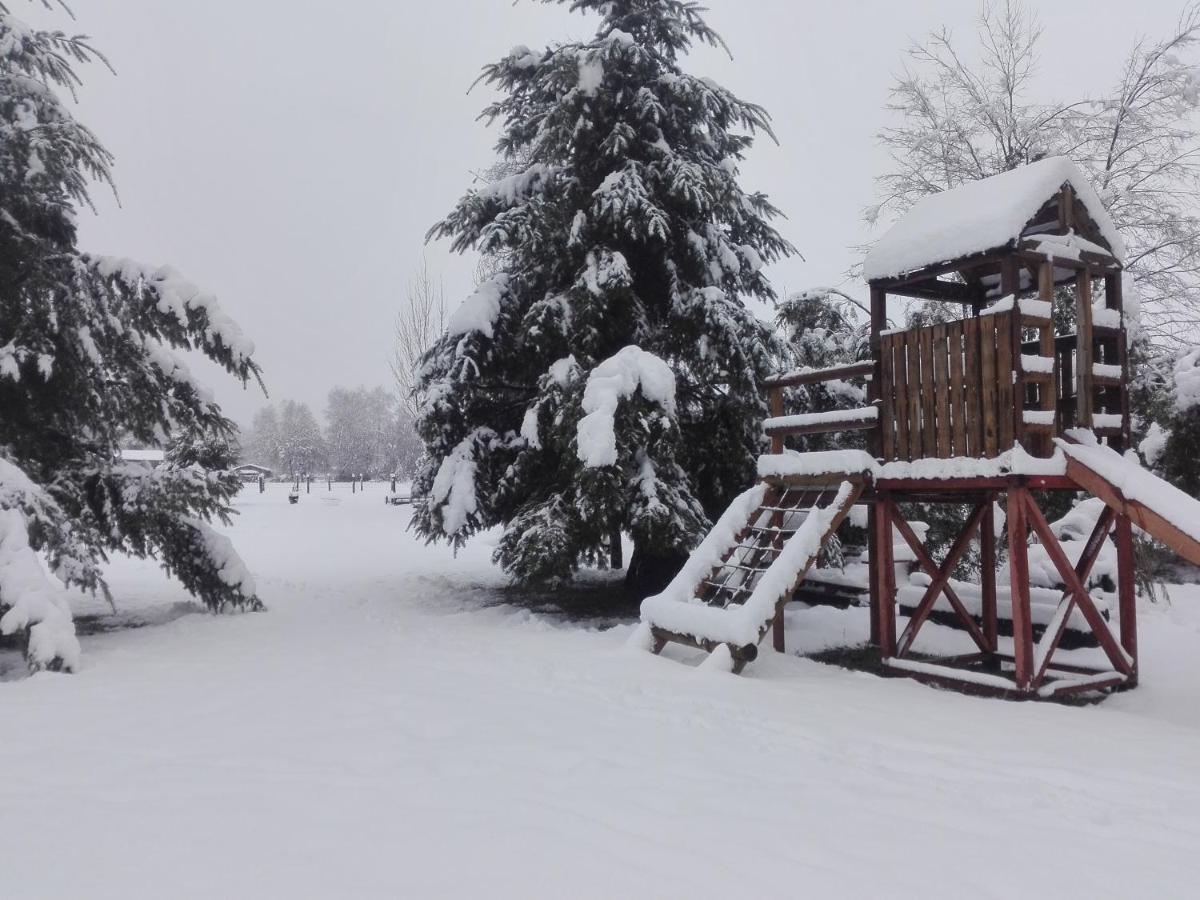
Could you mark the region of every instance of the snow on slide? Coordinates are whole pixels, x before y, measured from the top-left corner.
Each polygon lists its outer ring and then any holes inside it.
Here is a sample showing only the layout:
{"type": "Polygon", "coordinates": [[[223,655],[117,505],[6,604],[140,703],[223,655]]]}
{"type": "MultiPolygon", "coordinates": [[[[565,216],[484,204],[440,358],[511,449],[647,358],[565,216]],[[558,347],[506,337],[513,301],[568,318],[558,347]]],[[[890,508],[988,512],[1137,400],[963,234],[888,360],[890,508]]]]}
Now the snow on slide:
{"type": "Polygon", "coordinates": [[[1059,439],[1057,443],[1068,458],[1068,475],[1120,512],[1128,514],[1140,528],[1167,545],[1194,564],[1200,565],[1200,501],[1162,480],[1141,466],[1135,458],[1120,455],[1110,448],[1099,444],[1088,433],[1076,432],[1072,435],[1086,443],[1072,443],[1059,439]]]}

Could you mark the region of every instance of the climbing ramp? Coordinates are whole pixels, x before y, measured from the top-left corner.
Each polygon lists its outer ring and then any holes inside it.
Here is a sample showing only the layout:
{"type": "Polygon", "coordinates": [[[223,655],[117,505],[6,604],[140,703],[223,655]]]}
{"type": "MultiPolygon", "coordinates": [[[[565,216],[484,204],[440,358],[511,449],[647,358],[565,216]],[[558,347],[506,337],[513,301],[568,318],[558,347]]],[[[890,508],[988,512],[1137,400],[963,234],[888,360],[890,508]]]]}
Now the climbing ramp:
{"type": "Polygon", "coordinates": [[[860,471],[824,472],[818,475],[769,478],[737,497],[665,591],[642,602],[642,619],[649,631],[652,651],[657,653],[670,641],[709,651],[712,664],[738,672],[757,656],[757,647],[818,557],[822,547],[839,526],[864,490],[868,475],[860,471]]]}
{"type": "Polygon", "coordinates": [[[1057,440],[1067,459],[1067,477],[1113,509],[1118,515],[1127,515],[1134,524],[1193,564],[1200,565],[1200,502],[1146,470],[1136,461],[1100,444],[1087,432],[1074,432],[1074,440],[1057,440]]]}

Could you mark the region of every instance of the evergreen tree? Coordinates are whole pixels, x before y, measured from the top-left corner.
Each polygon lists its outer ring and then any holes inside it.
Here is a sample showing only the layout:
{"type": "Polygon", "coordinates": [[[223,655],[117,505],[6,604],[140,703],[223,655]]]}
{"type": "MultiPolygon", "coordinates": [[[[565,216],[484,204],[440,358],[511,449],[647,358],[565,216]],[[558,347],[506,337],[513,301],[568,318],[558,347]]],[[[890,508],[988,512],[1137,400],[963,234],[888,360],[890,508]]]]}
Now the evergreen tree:
{"type": "Polygon", "coordinates": [[[283,475],[298,475],[311,474],[321,470],[327,460],[325,442],[319,425],[307,404],[289,400],[283,403],[280,416],[278,453],[283,475]]]}
{"type": "Polygon", "coordinates": [[[497,149],[501,158],[525,161],[522,169],[468,193],[430,235],[449,239],[456,251],[478,250],[495,261],[496,270],[450,318],[445,335],[424,357],[417,390],[425,400],[418,426],[428,450],[415,486],[430,497],[413,519],[420,534],[458,544],[475,532],[501,523],[505,528],[495,556],[505,569],[522,579],[563,579],[585,562],[619,561],[619,536],[628,533],[635,543],[628,581],[640,594],[663,585],[731,497],[753,481],[766,405],[759,385],[783,350],[772,330],[748,312],[743,299],[775,300],[762,266],[794,251],[769,223],[778,214],[764,195],[741,189],[737,170],[757,131],[770,134],[768,114],[711,81],[684,73],[679,60],[694,43],[724,46],[695,3],[678,0],[572,0],[571,9],[601,16],[594,39],[535,51],[520,46],[480,76],[503,94],[482,116],[503,126],[497,149]]]}
{"type": "Polygon", "coordinates": [[[280,445],[280,426],[278,414],[273,405],[268,405],[255,414],[250,432],[245,442],[245,462],[266,466],[279,473],[280,469],[279,451],[280,445]]]}
{"type": "Polygon", "coordinates": [[[326,410],[326,442],[330,468],[341,477],[349,477],[355,474],[384,475],[395,471],[398,433],[397,422],[397,400],[381,387],[349,389],[335,386],[329,393],[326,410]]]}
{"type": "Polygon", "coordinates": [[[155,558],[211,608],[260,606],[253,582],[227,541],[207,524],[214,518],[227,522],[239,481],[227,468],[229,459],[212,449],[237,433],[204,387],[193,380],[180,351],[200,351],[243,382],[258,375],[251,344],[213,299],[170,270],[87,254],[77,247],[75,216],[93,179],[110,184],[110,156],[89,129],[77,122],[58,94],[80,83],[73,65],[100,58],[84,38],[27,27],[0,4],[0,633],[24,635],[31,667],[71,668],[79,651],[60,583],[45,577],[35,554],[43,551],[59,580],[86,589],[104,589],[101,562],[113,551],[155,558]],[[145,446],[175,441],[169,461],[153,470],[121,460],[118,451],[123,435],[145,446]]]}

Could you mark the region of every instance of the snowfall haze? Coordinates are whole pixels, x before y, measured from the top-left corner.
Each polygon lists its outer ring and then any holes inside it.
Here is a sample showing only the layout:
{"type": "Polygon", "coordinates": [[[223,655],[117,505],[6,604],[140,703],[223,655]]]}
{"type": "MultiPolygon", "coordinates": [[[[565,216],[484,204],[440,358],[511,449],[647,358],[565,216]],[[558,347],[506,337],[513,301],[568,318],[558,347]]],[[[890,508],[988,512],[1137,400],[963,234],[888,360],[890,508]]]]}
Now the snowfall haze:
{"type": "MultiPolygon", "coordinates": [[[[75,23],[18,2],[14,11],[33,23],[84,31],[118,71],[115,77],[93,65],[81,90],[78,113],[115,154],[119,201],[103,187],[93,191],[98,214],[81,213],[81,246],[153,263],[168,262],[221,300],[255,342],[272,400],[295,398],[321,410],[330,384],[390,384],[391,322],[425,254],[434,275],[443,278],[451,309],[471,292],[477,262],[423,241],[428,228],[445,214],[492,158],[493,133],[475,118],[491,96],[483,86],[467,93],[481,66],[520,44],[536,47],[591,35],[595,22],[556,5],[502,0],[449,0],[422,4],[361,0],[337,6],[264,0],[181,4],[142,0],[74,0],[75,23]]],[[[873,137],[887,119],[883,106],[907,44],[943,24],[970,39],[980,4],[949,0],[802,5],[786,0],[713,0],[708,18],[734,53],[697,48],[685,64],[689,71],[710,76],[771,112],[779,144],[758,140],[742,170],[747,190],[765,190],[788,217],[779,230],[804,254],[773,265],[768,272],[780,291],[832,284],[858,294],[862,285],[845,275],[869,233],[860,218],[886,160],[873,137]]],[[[1074,4],[1038,5],[1037,14],[1044,28],[1040,74],[1055,95],[1097,94],[1108,86],[1135,35],[1164,33],[1178,19],[1179,3],[1163,0],[1136,5],[1105,0],[1088,4],[1085,18],[1074,4]]],[[[198,361],[226,412],[245,426],[265,399],[256,386],[248,389],[198,361]]]]}

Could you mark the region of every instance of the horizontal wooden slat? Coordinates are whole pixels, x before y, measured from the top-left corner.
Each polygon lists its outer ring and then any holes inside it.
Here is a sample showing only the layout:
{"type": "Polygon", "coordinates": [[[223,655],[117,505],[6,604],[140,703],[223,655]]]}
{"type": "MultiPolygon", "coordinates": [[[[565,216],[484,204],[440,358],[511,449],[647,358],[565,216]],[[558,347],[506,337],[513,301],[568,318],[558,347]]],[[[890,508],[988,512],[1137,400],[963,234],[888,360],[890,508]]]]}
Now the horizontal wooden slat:
{"type": "Polygon", "coordinates": [[[815,370],[785,373],[767,378],[764,383],[767,388],[784,388],[866,376],[872,374],[875,369],[875,362],[870,360],[815,370]]]}
{"type": "Polygon", "coordinates": [[[849,431],[863,431],[878,428],[878,420],[867,420],[855,419],[853,420],[843,420],[791,426],[784,425],[765,427],[766,434],[770,437],[777,437],[798,436],[849,431]]]}

